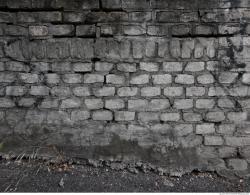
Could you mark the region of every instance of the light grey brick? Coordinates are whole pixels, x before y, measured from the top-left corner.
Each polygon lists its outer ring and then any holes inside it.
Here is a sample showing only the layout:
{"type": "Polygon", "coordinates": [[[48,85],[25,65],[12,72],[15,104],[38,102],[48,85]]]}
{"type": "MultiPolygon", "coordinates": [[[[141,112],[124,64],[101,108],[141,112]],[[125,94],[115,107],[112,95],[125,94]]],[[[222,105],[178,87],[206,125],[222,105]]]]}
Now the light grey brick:
{"type": "Polygon", "coordinates": [[[183,69],[183,63],[181,62],[163,62],[163,71],[170,72],[175,72],[182,71],[183,69]]]}
{"type": "Polygon", "coordinates": [[[45,74],[45,79],[46,83],[51,84],[58,84],[60,81],[60,76],[58,74],[52,73],[47,73],[49,74],[45,74]]]}
{"type": "Polygon", "coordinates": [[[9,96],[23,96],[26,92],[26,90],[27,92],[26,87],[22,86],[7,86],[6,89],[6,95],[9,96]]]}
{"type": "Polygon", "coordinates": [[[142,11],[144,12],[131,12],[130,15],[131,21],[140,22],[150,21],[151,19],[151,12],[146,12],[142,11]]]}
{"type": "Polygon", "coordinates": [[[125,25],[123,28],[125,36],[126,35],[142,35],[146,33],[145,27],[144,29],[142,26],[136,25],[125,25]]]}
{"type": "Polygon", "coordinates": [[[147,110],[147,109],[149,105],[148,101],[144,99],[134,99],[132,100],[128,100],[128,109],[131,110],[138,111],[142,111],[147,110]]]}
{"type": "Polygon", "coordinates": [[[5,63],[4,62],[0,62],[0,71],[4,71],[5,69],[5,63]]]}
{"type": "Polygon", "coordinates": [[[202,117],[201,114],[197,113],[190,112],[188,113],[183,113],[183,120],[189,122],[197,122],[202,121],[202,117]]]}
{"type": "Polygon", "coordinates": [[[69,36],[74,34],[74,26],[72,25],[67,25],[62,24],[58,25],[55,25],[49,26],[49,34],[57,36],[69,36]]]}
{"type": "Polygon", "coordinates": [[[197,124],[196,127],[196,134],[210,134],[215,133],[215,127],[213,123],[205,123],[201,124],[197,124]]]}
{"type": "Polygon", "coordinates": [[[125,83],[125,77],[120,75],[111,74],[107,74],[109,75],[106,75],[106,83],[115,84],[121,85],[125,83]]]}
{"type": "Polygon", "coordinates": [[[58,108],[59,104],[59,100],[57,99],[47,98],[43,100],[39,106],[39,108],[49,109],[52,108],[58,108]]]}
{"type": "Polygon", "coordinates": [[[232,147],[224,146],[225,147],[221,147],[218,149],[219,153],[219,157],[222,158],[231,158],[235,156],[237,156],[237,149],[232,147]]]}
{"type": "Polygon", "coordinates": [[[75,110],[71,112],[71,120],[75,122],[79,121],[83,121],[89,119],[90,117],[90,112],[85,110],[75,110]]]}
{"type": "Polygon", "coordinates": [[[102,109],[104,106],[104,104],[102,99],[85,99],[85,104],[87,108],[91,110],[96,109],[102,109]]]}
{"type": "Polygon", "coordinates": [[[245,84],[250,84],[250,73],[244,73],[242,77],[242,82],[245,84]]]}
{"type": "Polygon", "coordinates": [[[243,171],[248,169],[248,164],[246,160],[242,159],[229,159],[228,162],[228,167],[232,168],[233,170],[242,171],[243,171]]]}
{"type": "Polygon", "coordinates": [[[138,115],[138,120],[143,122],[147,122],[158,121],[160,120],[159,115],[159,113],[151,112],[139,112],[138,115]]]}
{"type": "Polygon", "coordinates": [[[225,120],[225,116],[224,112],[219,112],[213,111],[215,112],[208,112],[205,117],[206,117],[206,120],[210,122],[220,122],[224,120],[225,120]]]}
{"type": "Polygon", "coordinates": [[[115,120],[118,121],[130,121],[134,120],[135,116],[135,112],[125,111],[118,111],[116,112],[115,113],[115,120]]]}
{"type": "Polygon", "coordinates": [[[198,99],[197,101],[196,99],[195,107],[199,109],[210,109],[214,107],[215,103],[216,102],[212,99],[198,99]]]}
{"type": "Polygon", "coordinates": [[[76,72],[88,72],[92,71],[92,63],[88,63],[88,62],[85,63],[79,62],[75,63],[73,63],[73,70],[76,72]]]}
{"type": "Polygon", "coordinates": [[[21,98],[18,102],[18,106],[21,107],[31,107],[35,104],[36,100],[33,98],[21,98]]]}
{"type": "Polygon", "coordinates": [[[65,74],[62,76],[62,80],[66,83],[71,83],[69,84],[78,83],[82,83],[82,75],[80,74],[65,74]]]}
{"type": "Polygon", "coordinates": [[[167,87],[165,88],[164,89],[164,95],[168,97],[172,97],[179,96],[183,95],[184,91],[183,87],[167,87]]]}
{"type": "Polygon", "coordinates": [[[218,146],[223,145],[224,141],[223,141],[222,137],[218,136],[205,136],[204,139],[204,144],[210,146],[218,146]]]}
{"type": "Polygon", "coordinates": [[[37,25],[35,26],[29,26],[29,32],[30,36],[35,37],[47,36],[49,34],[48,27],[43,25],[37,25]]]}
{"type": "Polygon", "coordinates": [[[220,87],[209,87],[208,92],[208,96],[214,97],[215,96],[226,96],[227,95],[224,89],[220,87]]]}
{"type": "Polygon", "coordinates": [[[181,57],[186,59],[189,58],[187,59],[191,58],[193,50],[194,50],[194,40],[185,40],[182,44],[181,57]]]}
{"type": "Polygon", "coordinates": [[[61,108],[63,109],[78,108],[81,106],[82,102],[80,99],[74,98],[70,98],[62,100],[61,104],[61,108]]]}
{"type": "Polygon", "coordinates": [[[67,97],[71,95],[71,91],[69,87],[57,86],[53,87],[52,87],[51,91],[51,95],[54,96],[63,97],[67,97]]]}
{"type": "Polygon", "coordinates": [[[205,88],[203,87],[187,87],[186,90],[186,96],[192,96],[190,97],[195,96],[201,96],[205,95],[205,88]]]}
{"type": "Polygon", "coordinates": [[[149,97],[158,96],[161,94],[161,88],[159,87],[145,87],[141,88],[141,96],[149,97]]]}
{"type": "Polygon", "coordinates": [[[28,72],[30,69],[28,66],[21,62],[13,61],[8,61],[10,62],[6,62],[6,69],[10,71],[21,72],[28,72]]]}
{"type": "Polygon", "coordinates": [[[148,104],[148,106],[147,110],[150,111],[156,111],[163,110],[170,107],[170,103],[168,99],[151,99],[148,104]]]}
{"type": "Polygon", "coordinates": [[[109,96],[114,96],[115,94],[115,87],[103,87],[101,88],[94,88],[93,90],[93,94],[98,97],[109,96]]]}
{"type": "Polygon", "coordinates": [[[182,84],[193,84],[194,82],[194,76],[193,75],[183,74],[178,74],[175,79],[175,83],[182,84]]]}
{"type": "Polygon", "coordinates": [[[154,84],[168,84],[172,83],[172,76],[169,74],[160,74],[156,75],[152,75],[153,83],[154,84]]]}
{"type": "Polygon", "coordinates": [[[222,124],[220,125],[219,125],[218,129],[218,133],[222,134],[229,135],[234,133],[236,128],[234,124],[222,124]]]}
{"type": "Polygon", "coordinates": [[[213,75],[209,74],[205,74],[197,76],[197,82],[200,84],[210,84],[214,83],[214,79],[213,75]]]}
{"type": "Polygon", "coordinates": [[[228,119],[231,121],[232,121],[236,123],[242,122],[247,120],[247,112],[229,112],[227,115],[228,119]]]}
{"type": "Polygon", "coordinates": [[[189,109],[193,107],[193,100],[191,99],[176,99],[175,98],[173,107],[177,109],[189,109]]]}
{"type": "Polygon", "coordinates": [[[137,95],[138,91],[138,88],[136,87],[120,87],[122,88],[118,88],[117,95],[118,93],[118,96],[124,97],[129,96],[133,96],[137,95]]]}
{"type": "Polygon", "coordinates": [[[84,77],[84,83],[103,83],[104,81],[104,75],[96,74],[85,74],[84,77]]]}
{"type": "Polygon", "coordinates": [[[90,96],[90,92],[89,87],[77,87],[73,88],[73,94],[76,96],[81,97],[90,96]]]}
{"type": "Polygon", "coordinates": [[[60,111],[48,111],[47,118],[47,123],[51,125],[54,124],[52,125],[57,125],[68,124],[72,125],[72,122],[68,113],[64,111],[58,110],[60,111]]]}
{"type": "Polygon", "coordinates": [[[108,99],[110,100],[105,100],[105,108],[113,110],[111,109],[120,109],[125,107],[125,105],[124,100],[120,99],[108,99]]]}
{"type": "Polygon", "coordinates": [[[138,84],[136,85],[143,84],[147,84],[149,81],[149,75],[145,74],[140,74],[142,75],[133,76],[130,81],[130,84],[138,84]]]}
{"type": "Polygon", "coordinates": [[[226,72],[220,72],[219,75],[219,82],[225,84],[229,84],[235,82],[236,79],[238,75],[238,73],[226,72]]]}
{"type": "Polygon", "coordinates": [[[45,86],[31,86],[30,90],[29,94],[30,92],[30,95],[39,96],[45,96],[49,95],[50,88],[49,88],[45,86]]]}
{"type": "Polygon", "coordinates": [[[92,119],[95,120],[105,121],[109,121],[113,120],[113,113],[111,111],[105,110],[101,110],[99,111],[94,111],[92,115],[92,119]]]}
{"type": "Polygon", "coordinates": [[[233,137],[229,136],[231,137],[227,136],[229,137],[225,137],[225,145],[230,146],[236,146],[234,147],[243,146],[250,146],[250,137],[233,137]]]}
{"type": "Polygon", "coordinates": [[[185,71],[195,72],[204,70],[205,64],[204,62],[188,62],[185,68],[185,71]]]}
{"type": "Polygon", "coordinates": [[[108,72],[112,70],[113,68],[113,63],[105,62],[96,62],[95,65],[95,70],[98,71],[107,71],[108,72]]]}
{"type": "Polygon", "coordinates": [[[193,126],[190,124],[179,124],[175,125],[174,129],[174,133],[178,136],[185,136],[189,134],[193,133],[193,126]]]}
{"type": "Polygon", "coordinates": [[[37,74],[27,73],[19,73],[20,80],[25,83],[31,83],[29,84],[33,83],[37,83],[39,80],[39,76],[37,74]]]}
{"type": "Polygon", "coordinates": [[[235,106],[235,102],[230,99],[222,98],[220,99],[218,99],[218,107],[223,108],[234,108],[235,106]]]}
{"type": "Polygon", "coordinates": [[[173,58],[179,58],[181,55],[181,45],[179,40],[177,39],[172,39],[170,42],[170,53],[173,58]]]}
{"type": "Polygon", "coordinates": [[[181,113],[176,113],[170,112],[172,113],[163,113],[160,115],[160,119],[163,121],[179,121],[181,117],[180,114],[181,113]]]}
{"type": "Polygon", "coordinates": [[[15,107],[15,103],[10,99],[6,98],[0,98],[0,107],[3,108],[11,108],[15,107]]]}
{"type": "Polygon", "coordinates": [[[136,72],[136,64],[134,63],[120,63],[118,64],[117,65],[117,70],[124,72],[136,72]]]}
{"type": "Polygon", "coordinates": [[[152,62],[140,62],[140,70],[142,70],[150,72],[154,72],[159,70],[159,66],[158,63],[152,62]]]}
{"type": "Polygon", "coordinates": [[[87,14],[80,12],[64,12],[63,15],[64,22],[76,23],[83,22],[85,19],[85,15],[87,14]]]}

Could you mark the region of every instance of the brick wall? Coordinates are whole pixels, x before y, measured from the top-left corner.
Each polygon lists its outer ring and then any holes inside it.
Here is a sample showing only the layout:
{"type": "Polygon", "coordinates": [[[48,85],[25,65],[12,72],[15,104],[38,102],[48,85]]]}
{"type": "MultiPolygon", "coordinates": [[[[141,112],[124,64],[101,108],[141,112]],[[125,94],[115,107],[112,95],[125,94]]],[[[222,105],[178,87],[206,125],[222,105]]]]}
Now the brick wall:
{"type": "Polygon", "coordinates": [[[224,174],[233,172],[242,175],[250,173],[250,123],[249,119],[250,99],[250,36],[250,2],[245,0],[81,0],[0,0],[0,140],[2,152],[17,151],[35,151],[40,156],[44,148],[48,149],[42,154],[47,154],[51,145],[66,156],[134,162],[141,161],[163,167],[171,173],[191,171],[195,169],[217,171],[224,174]]]}

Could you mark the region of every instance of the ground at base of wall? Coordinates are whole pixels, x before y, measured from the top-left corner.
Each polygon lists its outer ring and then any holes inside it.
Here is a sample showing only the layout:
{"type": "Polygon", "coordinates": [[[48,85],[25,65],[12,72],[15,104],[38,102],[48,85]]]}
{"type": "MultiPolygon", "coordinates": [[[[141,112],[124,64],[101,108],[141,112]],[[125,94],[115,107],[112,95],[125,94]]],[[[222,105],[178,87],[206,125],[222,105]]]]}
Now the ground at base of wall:
{"type": "Polygon", "coordinates": [[[60,192],[137,192],[250,192],[250,179],[240,179],[230,180],[220,177],[213,173],[204,173],[194,172],[184,175],[181,177],[173,177],[163,176],[150,172],[145,173],[141,172],[132,173],[127,170],[114,170],[108,167],[94,167],[85,165],[67,164],[52,164],[48,162],[31,161],[23,160],[0,160],[0,191],[3,192],[60,192]]]}

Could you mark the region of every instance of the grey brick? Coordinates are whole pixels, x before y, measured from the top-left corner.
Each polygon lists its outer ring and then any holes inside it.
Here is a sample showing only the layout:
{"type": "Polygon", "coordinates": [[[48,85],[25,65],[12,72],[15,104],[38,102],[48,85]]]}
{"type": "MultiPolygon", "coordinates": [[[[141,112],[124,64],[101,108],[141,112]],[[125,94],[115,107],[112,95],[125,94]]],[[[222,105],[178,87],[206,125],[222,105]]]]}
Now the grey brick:
{"type": "Polygon", "coordinates": [[[136,72],[136,64],[134,63],[119,63],[117,66],[117,68],[119,71],[128,72],[136,72]]]}
{"type": "Polygon", "coordinates": [[[129,96],[133,96],[137,95],[138,91],[138,88],[136,87],[120,87],[122,88],[118,88],[117,95],[118,93],[118,96],[124,97],[129,96]]]}
{"type": "Polygon", "coordinates": [[[162,95],[161,94],[161,88],[159,87],[144,87],[142,88],[141,89],[141,96],[151,97],[156,96],[162,95]]]}
{"type": "Polygon", "coordinates": [[[218,107],[223,108],[234,108],[235,106],[235,102],[229,99],[222,98],[224,99],[220,98],[222,99],[218,99],[218,107]]]}
{"type": "Polygon", "coordinates": [[[237,151],[236,148],[224,146],[225,147],[221,147],[218,149],[219,153],[219,157],[224,158],[231,158],[237,155],[237,151]]]}
{"type": "Polygon", "coordinates": [[[32,66],[32,70],[36,72],[45,72],[49,71],[49,63],[45,62],[31,62],[30,65],[32,66]]]}
{"type": "Polygon", "coordinates": [[[75,110],[71,112],[71,120],[75,122],[79,121],[83,121],[89,119],[90,117],[90,112],[85,110],[75,110]]]}
{"type": "Polygon", "coordinates": [[[181,48],[180,41],[176,39],[172,39],[170,42],[170,53],[173,58],[179,58],[181,55],[181,48]]]}
{"type": "Polygon", "coordinates": [[[159,118],[159,113],[151,112],[139,112],[138,115],[138,120],[144,122],[148,122],[157,121],[161,120],[159,118]]]}
{"type": "Polygon", "coordinates": [[[31,110],[27,111],[27,112],[25,116],[25,120],[27,124],[43,124],[41,123],[45,122],[46,118],[46,113],[41,111],[34,110],[31,110]]]}
{"type": "Polygon", "coordinates": [[[183,63],[181,62],[163,62],[163,71],[170,72],[175,72],[182,71],[183,67],[183,63]]]}
{"type": "Polygon", "coordinates": [[[182,52],[181,57],[186,59],[189,58],[187,59],[191,58],[193,50],[194,50],[194,40],[185,40],[182,44],[182,49],[181,54],[182,52]]]}
{"type": "Polygon", "coordinates": [[[74,34],[74,26],[72,25],[53,25],[49,27],[49,34],[57,36],[69,36],[74,34]]]}
{"type": "Polygon", "coordinates": [[[234,170],[241,171],[247,170],[248,166],[248,164],[246,160],[242,159],[229,159],[228,162],[228,166],[234,170]]]}
{"type": "Polygon", "coordinates": [[[28,72],[30,69],[28,66],[21,62],[11,61],[7,62],[6,61],[6,66],[7,70],[11,71],[20,72],[28,72]]]}
{"type": "Polygon", "coordinates": [[[202,74],[204,75],[199,75],[197,78],[197,82],[200,84],[210,84],[214,83],[214,79],[213,75],[209,74],[202,74]]]}
{"type": "Polygon", "coordinates": [[[174,133],[178,136],[185,136],[189,134],[193,133],[193,126],[190,124],[177,124],[176,126],[175,124],[174,133]]]}
{"type": "Polygon", "coordinates": [[[92,115],[92,119],[95,120],[105,121],[109,121],[113,120],[113,115],[111,111],[103,110],[99,111],[94,111],[92,115]]]}
{"type": "Polygon", "coordinates": [[[116,112],[115,113],[115,120],[118,121],[130,121],[134,120],[135,116],[135,112],[125,111],[118,111],[116,112]]]}
{"type": "Polygon", "coordinates": [[[244,73],[242,77],[242,82],[246,84],[250,84],[250,73],[244,73]]]}
{"type": "Polygon", "coordinates": [[[59,100],[58,99],[46,98],[48,99],[44,99],[41,103],[39,107],[40,108],[48,109],[53,108],[58,108],[59,104],[59,100]]]}
{"type": "Polygon", "coordinates": [[[225,90],[223,88],[219,87],[209,87],[208,92],[208,96],[213,96],[211,97],[216,96],[226,96],[225,90]]]}
{"type": "Polygon", "coordinates": [[[222,124],[220,125],[219,125],[218,129],[218,133],[222,134],[229,135],[234,133],[236,128],[234,124],[222,124]]]}
{"type": "Polygon", "coordinates": [[[190,26],[189,25],[185,25],[181,24],[180,25],[176,25],[172,26],[171,33],[173,35],[180,36],[185,35],[189,35],[189,34],[191,30],[190,26]]]}
{"type": "Polygon", "coordinates": [[[64,111],[60,111],[62,110],[58,111],[48,111],[47,118],[47,123],[51,125],[53,124],[54,125],[68,124],[72,124],[72,120],[71,122],[70,117],[68,113],[64,111]]]}
{"type": "Polygon", "coordinates": [[[137,84],[138,85],[143,84],[147,84],[149,81],[149,75],[145,74],[140,74],[142,75],[133,76],[130,80],[130,84],[137,84]]]}
{"type": "Polygon", "coordinates": [[[71,64],[68,62],[55,62],[51,64],[52,70],[52,71],[57,72],[69,72],[71,69],[71,64]]]}
{"type": "Polygon", "coordinates": [[[177,109],[189,109],[193,107],[193,100],[191,99],[176,99],[175,98],[173,107],[177,109]]]}
{"type": "Polygon", "coordinates": [[[247,112],[229,112],[227,115],[228,119],[231,121],[236,122],[234,123],[246,121],[247,119],[247,112]]]}
{"type": "Polygon", "coordinates": [[[101,88],[94,88],[93,90],[93,94],[98,97],[109,96],[114,96],[115,94],[115,87],[103,87],[101,88]]]}
{"type": "Polygon", "coordinates": [[[205,117],[206,117],[206,120],[212,122],[220,122],[224,120],[225,120],[225,114],[222,112],[208,112],[205,117]]]}
{"type": "Polygon", "coordinates": [[[212,99],[198,99],[197,101],[196,99],[195,107],[199,109],[210,109],[214,107],[215,103],[216,102],[212,99]]]}
{"type": "Polygon", "coordinates": [[[150,111],[156,111],[163,110],[170,107],[170,103],[168,99],[151,99],[148,104],[148,106],[147,110],[150,111]]]}
{"type": "Polygon", "coordinates": [[[45,96],[49,95],[49,93],[50,89],[48,87],[44,86],[31,86],[30,90],[29,94],[30,92],[30,95],[39,96],[45,96]]]}
{"type": "Polygon", "coordinates": [[[183,120],[189,122],[197,122],[202,121],[202,117],[201,114],[197,113],[190,112],[188,113],[183,113],[183,120]]]}
{"type": "Polygon", "coordinates": [[[51,92],[52,96],[65,97],[69,96],[71,95],[71,91],[69,87],[57,86],[56,87],[52,87],[51,92]]]}
{"type": "Polygon", "coordinates": [[[204,144],[210,146],[218,146],[223,145],[223,141],[224,142],[222,138],[223,137],[217,136],[205,136],[204,139],[204,144]]]}
{"type": "Polygon", "coordinates": [[[215,132],[215,129],[214,124],[210,123],[202,123],[204,124],[200,124],[196,125],[196,134],[210,134],[215,132]]]}
{"type": "Polygon", "coordinates": [[[20,80],[25,83],[35,83],[39,82],[39,76],[37,74],[25,73],[19,73],[20,80]]]}
{"type": "Polygon", "coordinates": [[[22,86],[7,86],[6,89],[6,95],[9,96],[23,96],[26,92],[26,90],[27,92],[26,87],[22,86]]]}
{"type": "Polygon", "coordinates": [[[101,99],[85,99],[85,104],[87,108],[91,110],[94,109],[102,109],[104,106],[103,100],[101,99]]]}
{"type": "Polygon", "coordinates": [[[185,71],[188,71],[195,72],[204,70],[205,64],[204,62],[188,62],[187,66],[185,67],[185,71]]]}
{"type": "Polygon", "coordinates": [[[121,8],[122,5],[121,0],[102,0],[102,4],[103,8],[110,9],[117,9],[121,8]]]}
{"type": "Polygon", "coordinates": [[[85,74],[84,77],[84,83],[103,83],[104,81],[104,75],[98,74],[85,74]]]}
{"type": "Polygon", "coordinates": [[[64,22],[76,23],[83,22],[85,21],[85,17],[86,13],[78,12],[67,12],[63,13],[63,16],[64,22]]]}
{"type": "Polygon", "coordinates": [[[42,37],[47,36],[49,35],[49,31],[47,26],[41,25],[38,25],[34,26],[29,26],[29,35],[33,37],[42,37]]]}
{"type": "Polygon", "coordinates": [[[151,12],[147,12],[143,11],[144,12],[131,12],[130,15],[131,21],[138,22],[143,22],[150,21],[152,17],[151,14],[152,16],[151,12]]]}
{"type": "Polygon", "coordinates": [[[16,74],[12,73],[2,72],[0,72],[0,83],[11,83],[15,81],[16,81],[17,77],[16,78],[16,74]]]}
{"type": "Polygon", "coordinates": [[[58,74],[52,73],[48,73],[50,74],[45,74],[45,79],[46,83],[51,84],[58,84],[60,81],[60,76],[58,74]]]}
{"type": "Polygon", "coordinates": [[[168,35],[169,33],[169,26],[167,25],[148,25],[147,28],[147,33],[148,35],[157,36],[161,36],[168,35]]]}
{"type": "Polygon", "coordinates": [[[73,88],[73,94],[76,96],[81,97],[90,96],[90,92],[89,87],[77,87],[73,88]]]}
{"type": "Polygon", "coordinates": [[[158,84],[168,84],[172,83],[172,76],[169,74],[159,74],[157,75],[152,75],[153,84],[157,85],[158,84]]]}
{"type": "Polygon", "coordinates": [[[181,117],[180,114],[181,113],[176,113],[170,112],[172,113],[163,113],[160,115],[160,119],[163,121],[179,121],[181,117]]]}
{"type": "Polygon", "coordinates": [[[11,108],[15,107],[15,103],[10,99],[6,98],[0,98],[0,107],[3,108],[11,108]]]}
{"type": "Polygon", "coordinates": [[[183,87],[167,87],[165,88],[164,89],[164,95],[168,97],[172,97],[179,96],[183,95],[184,90],[183,87]]]}
{"type": "Polygon", "coordinates": [[[80,99],[74,98],[70,98],[62,100],[60,108],[61,107],[63,109],[77,108],[81,107],[82,101],[80,99]]]}
{"type": "Polygon", "coordinates": [[[113,110],[111,109],[120,109],[125,107],[125,105],[124,100],[120,99],[108,99],[110,100],[105,100],[105,108],[113,110]]]}
{"type": "Polygon", "coordinates": [[[140,62],[140,69],[146,71],[150,72],[154,72],[159,70],[159,66],[158,63],[150,62],[140,62]]]}
{"type": "Polygon", "coordinates": [[[235,147],[240,146],[249,146],[250,144],[250,137],[233,137],[229,136],[231,137],[227,136],[229,137],[225,137],[225,145],[230,146],[237,146],[235,147]]]}
{"type": "Polygon", "coordinates": [[[17,14],[17,18],[18,22],[23,23],[27,23],[44,22],[58,22],[62,21],[62,16],[60,12],[55,11],[45,11],[43,12],[18,12],[17,14]]]}
{"type": "Polygon", "coordinates": [[[105,71],[103,72],[107,71],[108,72],[112,70],[113,68],[113,63],[105,62],[96,62],[95,65],[95,70],[98,71],[105,71]]]}
{"type": "Polygon", "coordinates": [[[21,98],[18,102],[18,106],[23,107],[31,107],[35,104],[36,100],[33,98],[21,98]]]}
{"type": "Polygon", "coordinates": [[[193,75],[183,74],[178,74],[175,79],[175,83],[182,84],[193,84],[194,82],[194,76],[193,75]]]}
{"type": "Polygon", "coordinates": [[[219,75],[219,82],[225,84],[229,84],[235,82],[236,79],[238,75],[238,73],[224,72],[220,72],[219,75]]]}
{"type": "Polygon", "coordinates": [[[96,26],[94,25],[78,25],[80,26],[76,26],[76,36],[82,37],[87,36],[87,37],[90,36],[95,36],[96,34],[96,26]]]}
{"type": "Polygon", "coordinates": [[[28,29],[24,27],[15,25],[7,25],[5,28],[5,34],[11,36],[27,36],[28,34],[28,29]]]}
{"type": "Polygon", "coordinates": [[[14,23],[14,22],[16,18],[16,14],[15,13],[5,12],[0,12],[0,23],[14,23]]]}
{"type": "Polygon", "coordinates": [[[111,74],[107,74],[109,75],[106,75],[106,83],[115,84],[121,85],[125,83],[125,77],[120,75],[111,74]]]}
{"type": "Polygon", "coordinates": [[[128,100],[128,108],[129,110],[140,111],[144,111],[148,109],[149,104],[147,100],[143,99],[135,99],[131,100],[128,100]]]}
{"type": "Polygon", "coordinates": [[[190,97],[197,96],[201,96],[205,95],[205,88],[203,87],[187,87],[186,90],[186,96],[192,96],[190,97]]]}
{"type": "Polygon", "coordinates": [[[71,83],[69,84],[76,83],[82,83],[82,75],[80,74],[65,74],[62,76],[62,80],[66,83],[71,83]]]}
{"type": "Polygon", "coordinates": [[[125,25],[123,28],[125,36],[126,35],[142,35],[146,33],[145,27],[144,29],[142,26],[136,25],[125,25]]]}
{"type": "Polygon", "coordinates": [[[74,63],[73,66],[73,70],[76,72],[88,72],[92,71],[92,63],[89,63],[85,62],[87,63],[76,62],[78,63],[74,63]]]}

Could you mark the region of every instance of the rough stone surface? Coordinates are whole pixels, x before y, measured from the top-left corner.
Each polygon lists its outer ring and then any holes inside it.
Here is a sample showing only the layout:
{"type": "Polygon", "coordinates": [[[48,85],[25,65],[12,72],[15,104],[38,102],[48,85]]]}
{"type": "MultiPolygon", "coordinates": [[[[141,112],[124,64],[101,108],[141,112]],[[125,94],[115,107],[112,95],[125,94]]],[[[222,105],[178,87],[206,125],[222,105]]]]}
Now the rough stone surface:
{"type": "Polygon", "coordinates": [[[2,0],[0,18],[0,144],[5,152],[23,148],[33,150],[32,146],[42,147],[53,146],[68,155],[92,159],[110,159],[117,161],[153,162],[157,166],[164,168],[169,173],[189,172],[193,170],[224,171],[242,176],[249,175],[249,159],[250,133],[249,127],[250,89],[250,65],[249,61],[250,43],[250,5],[247,0],[208,0],[188,2],[187,0],[83,0],[59,0],[45,1],[27,0],[23,1],[11,0],[2,0]]]}

